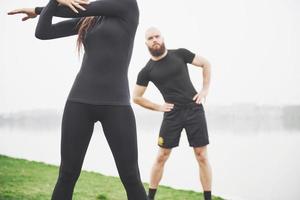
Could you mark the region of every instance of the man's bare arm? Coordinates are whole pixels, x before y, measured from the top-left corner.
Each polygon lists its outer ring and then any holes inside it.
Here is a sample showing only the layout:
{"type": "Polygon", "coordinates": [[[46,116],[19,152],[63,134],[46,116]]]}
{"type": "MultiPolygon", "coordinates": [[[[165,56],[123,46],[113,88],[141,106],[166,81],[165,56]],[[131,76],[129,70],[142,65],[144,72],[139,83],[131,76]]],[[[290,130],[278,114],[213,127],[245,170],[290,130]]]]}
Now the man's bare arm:
{"type": "Polygon", "coordinates": [[[156,111],[166,112],[171,111],[174,105],[172,104],[166,103],[162,105],[161,105],[154,103],[147,99],[143,97],[144,94],[147,88],[148,87],[137,85],[136,85],[134,89],[133,95],[133,99],[134,103],[135,103],[145,108],[156,111]]]}
{"type": "Polygon", "coordinates": [[[192,65],[203,68],[203,85],[202,89],[198,94],[194,96],[193,100],[197,102],[195,103],[200,103],[202,100],[203,97],[205,99],[208,93],[209,88],[210,84],[211,74],[211,66],[207,59],[204,58],[204,57],[197,55],[196,55],[192,62],[192,65]]]}

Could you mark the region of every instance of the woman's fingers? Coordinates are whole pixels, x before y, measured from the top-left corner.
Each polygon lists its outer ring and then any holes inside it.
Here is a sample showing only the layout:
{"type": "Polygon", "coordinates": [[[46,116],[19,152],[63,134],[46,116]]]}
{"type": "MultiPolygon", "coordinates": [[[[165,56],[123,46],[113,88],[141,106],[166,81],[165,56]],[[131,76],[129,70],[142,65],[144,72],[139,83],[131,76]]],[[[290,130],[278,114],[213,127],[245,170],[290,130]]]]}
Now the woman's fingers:
{"type": "Polygon", "coordinates": [[[6,14],[10,15],[22,13],[24,13],[24,11],[20,9],[16,9],[14,10],[9,12],[6,14]]]}
{"type": "Polygon", "coordinates": [[[77,0],[74,2],[81,4],[85,4],[86,5],[90,3],[90,1],[88,0],[77,0]]]}
{"type": "Polygon", "coordinates": [[[9,15],[17,14],[19,12],[16,10],[14,10],[7,13],[9,15]]]}
{"type": "Polygon", "coordinates": [[[77,9],[79,9],[85,11],[86,9],[81,5],[79,4],[85,4],[85,5],[90,3],[89,0],[70,0],[62,2],[63,1],[59,0],[58,2],[66,5],[67,6],[76,13],[79,13],[77,9]]]}
{"type": "Polygon", "coordinates": [[[78,3],[73,3],[75,2],[71,3],[74,4],[72,5],[84,11],[87,10],[78,3]]]}
{"type": "Polygon", "coordinates": [[[25,16],[27,17],[24,17],[23,16],[22,21],[25,21],[29,19],[31,17],[25,16]]]}
{"type": "Polygon", "coordinates": [[[79,13],[78,12],[74,6],[70,3],[69,5],[68,3],[68,7],[70,7],[75,13],[79,13]]]}

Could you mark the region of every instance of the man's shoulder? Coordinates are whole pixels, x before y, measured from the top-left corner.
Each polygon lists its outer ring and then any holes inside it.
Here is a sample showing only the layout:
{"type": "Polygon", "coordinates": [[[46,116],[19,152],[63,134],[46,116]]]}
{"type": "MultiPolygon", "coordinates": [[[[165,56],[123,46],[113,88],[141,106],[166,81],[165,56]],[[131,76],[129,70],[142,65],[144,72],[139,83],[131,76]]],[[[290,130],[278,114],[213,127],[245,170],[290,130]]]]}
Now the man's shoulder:
{"type": "Polygon", "coordinates": [[[145,65],[143,66],[145,67],[142,67],[141,71],[148,71],[151,66],[152,61],[151,60],[150,58],[145,65]]]}
{"type": "Polygon", "coordinates": [[[179,58],[183,60],[186,63],[192,63],[193,60],[195,56],[195,53],[194,53],[189,50],[185,48],[180,48],[173,50],[174,53],[172,54],[179,58]]]}
{"type": "Polygon", "coordinates": [[[175,54],[179,54],[179,55],[188,51],[190,51],[188,49],[184,48],[177,48],[175,49],[168,49],[168,52],[171,53],[175,54]]]}
{"type": "Polygon", "coordinates": [[[190,51],[186,48],[179,47],[181,48],[171,49],[170,50],[172,51],[177,52],[181,52],[190,51]]]}
{"type": "Polygon", "coordinates": [[[153,61],[150,57],[145,66],[145,68],[149,68],[153,63],[153,61]]]}

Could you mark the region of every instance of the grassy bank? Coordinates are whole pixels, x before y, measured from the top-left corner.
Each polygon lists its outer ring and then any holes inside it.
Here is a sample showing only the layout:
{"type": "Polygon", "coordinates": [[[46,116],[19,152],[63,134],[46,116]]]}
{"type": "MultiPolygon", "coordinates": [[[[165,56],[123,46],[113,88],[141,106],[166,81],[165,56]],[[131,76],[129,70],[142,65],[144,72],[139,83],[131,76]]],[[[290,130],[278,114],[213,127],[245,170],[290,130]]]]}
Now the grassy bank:
{"type": "MultiPolygon", "coordinates": [[[[0,200],[49,200],[51,196],[51,193],[55,184],[58,172],[58,167],[42,163],[12,158],[0,155],[0,200]]],[[[98,173],[82,171],[79,179],[76,185],[74,193],[73,200],[126,200],[125,192],[119,179],[115,177],[104,176],[98,173]]],[[[177,190],[167,187],[161,186],[158,192],[157,200],[202,200],[202,193],[199,193],[191,191],[177,190]]],[[[222,198],[214,197],[213,200],[222,200],[222,198]]],[[[144,187],[148,188],[147,183],[144,187]]]]}

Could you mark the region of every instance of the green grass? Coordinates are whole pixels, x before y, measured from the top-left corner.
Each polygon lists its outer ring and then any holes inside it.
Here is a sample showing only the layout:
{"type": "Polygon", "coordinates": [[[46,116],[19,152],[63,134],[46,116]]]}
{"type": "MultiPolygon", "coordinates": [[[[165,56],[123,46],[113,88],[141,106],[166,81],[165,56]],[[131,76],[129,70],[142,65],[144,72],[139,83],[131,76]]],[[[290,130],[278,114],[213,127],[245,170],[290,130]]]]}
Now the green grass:
{"type": "MultiPolygon", "coordinates": [[[[49,200],[57,178],[58,172],[58,167],[42,163],[20,159],[11,158],[9,157],[0,155],[0,200],[49,200]]],[[[105,176],[98,173],[82,171],[74,191],[73,200],[126,200],[126,195],[123,187],[119,179],[120,178],[105,176]]],[[[169,187],[161,186],[158,191],[156,200],[203,200],[202,193],[198,193],[193,191],[176,190],[169,187]]],[[[213,200],[223,200],[219,197],[214,197],[213,200]]],[[[147,183],[144,188],[148,188],[147,183]]]]}

